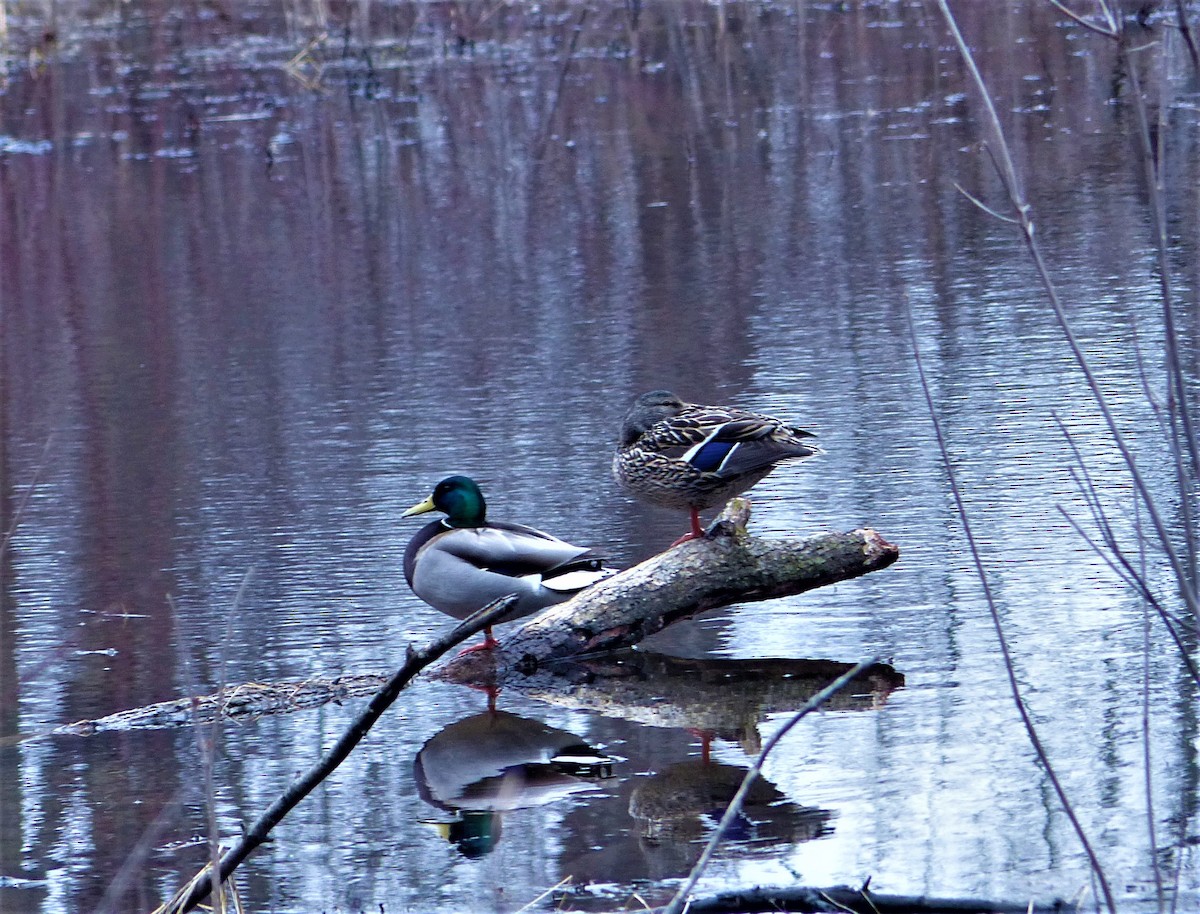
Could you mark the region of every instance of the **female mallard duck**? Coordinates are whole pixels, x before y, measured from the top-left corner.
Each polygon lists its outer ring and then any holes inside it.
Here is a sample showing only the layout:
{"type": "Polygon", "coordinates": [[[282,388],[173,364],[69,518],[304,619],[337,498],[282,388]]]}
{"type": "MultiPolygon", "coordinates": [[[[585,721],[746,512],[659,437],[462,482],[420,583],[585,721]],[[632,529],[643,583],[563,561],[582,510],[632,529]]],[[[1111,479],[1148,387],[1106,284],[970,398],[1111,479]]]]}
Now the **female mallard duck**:
{"type": "MultiPolygon", "coordinates": [[[[407,547],[404,558],[404,575],[415,594],[434,608],[461,620],[495,600],[514,593],[519,599],[508,619],[524,616],[560,602],[614,572],[602,567],[602,560],[588,548],[576,546],[528,526],[486,520],[486,502],[477,484],[466,476],[451,476],[438,483],[430,497],[404,511],[405,517],[438,510],[448,517],[428,524],[417,533],[407,547]]],[[[485,642],[474,650],[496,646],[490,625],[485,631],[485,642]]]]}
{"type": "Polygon", "coordinates": [[[690,510],[691,530],[676,543],[702,536],[698,512],[750,489],[782,461],[806,458],[822,452],[819,447],[805,441],[815,435],[771,416],[729,407],[691,404],[664,390],[657,390],[639,396],[625,418],[612,469],[619,484],[635,495],[665,507],[690,510]]]}

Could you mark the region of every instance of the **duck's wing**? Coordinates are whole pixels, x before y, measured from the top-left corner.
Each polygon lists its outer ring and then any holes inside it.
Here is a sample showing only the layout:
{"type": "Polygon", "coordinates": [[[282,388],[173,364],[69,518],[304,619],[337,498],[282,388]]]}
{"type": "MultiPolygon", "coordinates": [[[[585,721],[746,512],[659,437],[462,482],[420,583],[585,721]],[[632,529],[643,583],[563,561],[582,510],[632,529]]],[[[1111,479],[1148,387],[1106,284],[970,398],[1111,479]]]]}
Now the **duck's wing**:
{"type": "Polygon", "coordinates": [[[667,457],[683,461],[696,470],[724,477],[733,477],[761,471],[782,460],[809,457],[821,450],[806,440],[815,437],[810,431],[788,425],[772,416],[724,407],[690,405],[678,415],[659,422],[644,435],[640,445],[667,457]]]}
{"type": "Polygon", "coordinates": [[[589,555],[590,549],[571,544],[531,527],[506,522],[489,522],[485,527],[453,529],[439,536],[435,545],[438,550],[481,569],[513,577],[547,573],[589,555]]]}

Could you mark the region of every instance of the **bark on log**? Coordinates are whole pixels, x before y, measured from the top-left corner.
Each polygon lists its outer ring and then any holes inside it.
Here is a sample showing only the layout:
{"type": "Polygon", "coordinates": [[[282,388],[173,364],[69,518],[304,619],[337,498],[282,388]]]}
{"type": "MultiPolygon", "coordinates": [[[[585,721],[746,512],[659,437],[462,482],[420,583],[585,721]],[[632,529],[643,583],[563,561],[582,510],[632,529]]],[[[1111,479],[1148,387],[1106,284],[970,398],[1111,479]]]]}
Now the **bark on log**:
{"type": "Polygon", "coordinates": [[[462,655],[443,664],[432,675],[464,683],[501,682],[516,673],[529,673],[549,663],[629,647],[674,622],[706,610],[733,604],[789,596],[856,577],[892,565],[900,551],[871,529],[821,534],[798,540],[755,537],[746,532],[750,503],[744,498],[733,499],[705,536],[665,551],[533,617],[502,640],[501,648],[462,655]]]}

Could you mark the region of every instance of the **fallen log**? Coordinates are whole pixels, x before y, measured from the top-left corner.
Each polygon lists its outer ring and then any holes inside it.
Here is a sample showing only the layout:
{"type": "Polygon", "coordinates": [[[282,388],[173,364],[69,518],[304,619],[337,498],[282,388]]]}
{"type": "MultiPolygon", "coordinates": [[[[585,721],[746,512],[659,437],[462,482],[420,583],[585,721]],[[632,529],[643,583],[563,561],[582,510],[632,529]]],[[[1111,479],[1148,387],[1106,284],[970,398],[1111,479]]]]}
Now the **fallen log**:
{"type": "Polygon", "coordinates": [[[543,611],[506,636],[499,648],[460,655],[439,666],[431,675],[459,683],[501,683],[515,675],[527,675],[550,663],[632,646],[674,622],[716,607],[793,595],[886,568],[897,560],[900,550],[871,529],[819,534],[802,539],[761,538],[746,531],[750,511],[748,499],[734,498],[704,537],[685,542],[586,590],[566,602],[543,611]]]}
{"type": "Polygon", "coordinates": [[[121,711],[99,718],[76,721],[39,734],[28,734],[13,741],[18,742],[37,737],[65,735],[90,736],[100,732],[189,727],[219,720],[244,720],[299,711],[372,695],[386,683],[389,677],[382,674],[350,674],[332,678],[314,678],[302,681],[248,682],[231,686],[217,693],[171,700],[121,711]]]}
{"type": "MultiPolygon", "coordinates": [[[[434,678],[478,685],[511,683],[542,699],[622,717],[647,704],[641,693],[664,687],[651,681],[663,675],[681,681],[679,719],[667,722],[672,703],[652,702],[663,720],[644,722],[725,732],[733,726],[729,720],[713,721],[691,714],[685,697],[715,676],[727,700],[732,677],[744,684],[749,677],[782,694],[751,696],[747,702],[759,710],[793,707],[841,670],[795,669],[811,661],[660,661],[652,671],[646,654],[634,659],[619,652],[676,621],[714,607],[796,594],[884,568],[895,562],[900,550],[870,529],[821,534],[798,540],[754,537],[746,531],[750,503],[740,498],[731,501],[703,539],[693,540],[655,556],[526,621],[496,649],[463,654],[426,673],[434,678]],[[647,680],[639,690],[634,678],[647,680]]],[[[66,725],[52,732],[85,735],[107,730],[188,726],[217,719],[287,713],[373,693],[388,677],[362,674],[298,682],[241,684],[217,695],[184,698],[66,725]]],[[[904,679],[889,668],[880,670],[856,696],[868,695],[867,706],[882,702],[904,679]]]]}

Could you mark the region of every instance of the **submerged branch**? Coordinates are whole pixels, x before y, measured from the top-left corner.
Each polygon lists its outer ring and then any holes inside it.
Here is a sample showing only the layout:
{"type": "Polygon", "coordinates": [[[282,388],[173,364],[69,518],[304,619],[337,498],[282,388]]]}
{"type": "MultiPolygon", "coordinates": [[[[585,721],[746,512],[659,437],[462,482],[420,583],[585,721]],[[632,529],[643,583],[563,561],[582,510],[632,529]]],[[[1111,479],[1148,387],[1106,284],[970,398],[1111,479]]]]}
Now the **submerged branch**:
{"type": "Polygon", "coordinates": [[[223,693],[177,699],[120,711],[100,718],[81,720],[58,727],[46,733],[27,734],[15,739],[0,740],[0,747],[42,737],[63,735],[88,736],[103,732],[145,729],[176,728],[211,722],[217,719],[239,720],[299,711],[374,694],[388,681],[388,676],[379,674],[356,674],[327,678],[314,678],[301,681],[249,682],[227,687],[223,693]]]}

